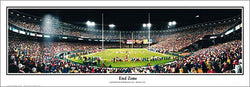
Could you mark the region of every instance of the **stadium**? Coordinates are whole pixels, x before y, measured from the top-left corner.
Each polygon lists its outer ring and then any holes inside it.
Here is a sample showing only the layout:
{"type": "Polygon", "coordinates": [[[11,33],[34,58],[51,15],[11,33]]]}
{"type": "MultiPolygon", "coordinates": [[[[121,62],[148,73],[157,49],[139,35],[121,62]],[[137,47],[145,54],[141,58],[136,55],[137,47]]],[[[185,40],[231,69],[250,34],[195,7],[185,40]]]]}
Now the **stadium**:
{"type": "Polygon", "coordinates": [[[8,9],[8,33],[8,41],[7,45],[8,55],[8,74],[17,73],[106,73],[110,74],[115,73],[130,73],[135,74],[143,73],[148,74],[153,73],[157,74],[160,73],[191,73],[195,74],[200,73],[238,73],[242,74],[243,70],[242,39],[242,9],[153,9],[8,9]]]}

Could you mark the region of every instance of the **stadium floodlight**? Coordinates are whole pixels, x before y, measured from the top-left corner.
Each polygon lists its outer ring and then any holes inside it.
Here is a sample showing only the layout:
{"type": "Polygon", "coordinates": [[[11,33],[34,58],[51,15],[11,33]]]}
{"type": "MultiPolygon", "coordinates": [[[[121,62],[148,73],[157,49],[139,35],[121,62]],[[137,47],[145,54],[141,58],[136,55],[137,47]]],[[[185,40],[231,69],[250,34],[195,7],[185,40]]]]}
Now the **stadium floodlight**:
{"type": "Polygon", "coordinates": [[[196,15],[196,18],[200,17],[198,16],[200,15],[196,15]]]}
{"type": "Polygon", "coordinates": [[[115,27],[115,25],[113,24],[109,24],[110,29],[111,28],[115,27]]]}
{"type": "Polygon", "coordinates": [[[88,26],[95,26],[95,22],[87,21],[86,24],[88,26]]]}
{"type": "Polygon", "coordinates": [[[148,22],[147,27],[151,27],[152,26],[150,22],[149,24],[148,22]]]}
{"type": "Polygon", "coordinates": [[[144,27],[146,27],[148,25],[144,23],[143,26],[144,27]]]}
{"type": "Polygon", "coordinates": [[[168,26],[174,26],[178,23],[175,21],[170,21],[169,23],[168,21],[168,26]]]}
{"type": "Polygon", "coordinates": [[[144,23],[143,22],[143,27],[151,27],[153,25],[150,23],[146,23],[148,24],[144,23]]]}
{"type": "Polygon", "coordinates": [[[95,22],[91,22],[91,26],[95,26],[95,22]]]}
{"type": "Polygon", "coordinates": [[[172,24],[172,22],[168,22],[168,25],[171,26],[172,24]]]}
{"type": "Polygon", "coordinates": [[[176,25],[176,21],[173,21],[172,24],[175,25],[176,25]]]}
{"type": "Polygon", "coordinates": [[[86,24],[89,25],[92,23],[89,21],[87,21],[86,24]]]}

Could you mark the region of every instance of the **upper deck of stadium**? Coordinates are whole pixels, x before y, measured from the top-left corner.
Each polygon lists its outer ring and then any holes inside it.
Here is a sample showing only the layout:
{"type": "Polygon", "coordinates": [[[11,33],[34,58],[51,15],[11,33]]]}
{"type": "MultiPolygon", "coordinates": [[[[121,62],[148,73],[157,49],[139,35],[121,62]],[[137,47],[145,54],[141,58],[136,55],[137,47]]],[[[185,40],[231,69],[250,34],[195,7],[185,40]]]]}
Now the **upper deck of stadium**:
{"type": "MultiPolygon", "coordinates": [[[[11,27],[16,27],[25,31],[36,33],[46,34],[53,35],[61,35],[77,37],[86,38],[94,38],[99,39],[102,37],[101,28],[100,29],[101,24],[96,24],[97,27],[93,27],[83,26],[85,24],[79,25],[70,23],[59,20],[59,18],[49,15],[51,16],[44,17],[44,18],[25,13],[15,10],[10,10],[8,19],[10,28],[11,27]]],[[[238,22],[241,21],[241,15],[237,15],[228,18],[217,20],[204,22],[187,25],[183,24],[181,24],[186,26],[178,26],[170,28],[166,28],[162,29],[164,27],[156,27],[160,24],[152,24],[153,25],[150,32],[151,32],[151,38],[158,42],[163,40],[156,39],[160,37],[163,38],[167,35],[173,34],[177,32],[187,31],[188,30],[202,28],[220,25],[229,26],[233,26],[233,24],[238,22]]],[[[108,40],[117,39],[121,39],[119,38],[126,40],[128,39],[132,39],[132,32],[133,34],[133,39],[140,39],[138,40],[146,39],[148,36],[148,29],[140,29],[142,26],[142,24],[138,25],[137,23],[137,27],[133,27],[134,25],[124,30],[122,29],[109,29],[107,26],[109,25],[104,25],[104,35],[105,39],[110,39],[108,40]],[[120,33],[122,35],[120,38],[120,33]]],[[[222,31],[220,32],[216,32],[219,33],[224,32],[222,31]]],[[[115,27],[119,26],[121,25],[115,25],[117,26],[115,27]]],[[[161,24],[162,25],[166,26],[164,24],[161,24]]],[[[143,18],[146,19],[147,21],[147,18],[143,18]]],[[[122,21],[124,20],[119,20],[122,21]]]]}

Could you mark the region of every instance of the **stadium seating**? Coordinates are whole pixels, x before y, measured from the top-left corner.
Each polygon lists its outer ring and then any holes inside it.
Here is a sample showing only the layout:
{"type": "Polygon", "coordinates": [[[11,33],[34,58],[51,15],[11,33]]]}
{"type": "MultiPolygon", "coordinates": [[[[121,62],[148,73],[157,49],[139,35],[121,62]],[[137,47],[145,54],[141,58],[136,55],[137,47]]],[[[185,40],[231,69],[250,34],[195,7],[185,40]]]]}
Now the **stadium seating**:
{"type": "MultiPolygon", "coordinates": [[[[219,44],[214,45],[207,48],[204,48],[194,52],[192,55],[174,59],[174,61],[166,64],[160,65],[140,67],[118,68],[112,68],[112,66],[99,67],[90,65],[89,64],[81,65],[57,56],[59,53],[63,53],[74,52],[76,56],[78,54],[85,54],[97,52],[102,50],[101,43],[92,43],[70,42],[62,42],[64,41],[52,42],[40,41],[36,39],[29,39],[29,37],[14,37],[11,35],[9,35],[8,42],[9,73],[242,73],[242,44],[241,40],[237,40],[229,41],[219,44]]],[[[169,32],[163,31],[152,31],[151,38],[156,42],[149,47],[154,50],[161,53],[174,52],[181,52],[180,50],[194,43],[199,40],[206,35],[213,35],[221,33],[227,31],[230,27],[234,26],[234,22],[227,22],[208,26],[196,27],[188,28],[188,30],[180,30],[176,29],[169,32]]],[[[60,27],[59,25],[56,30],[52,32],[44,28],[39,24],[38,20],[28,21],[22,18],[14,17],[11,16],[8,21],[10,26],[12,24],[13,26],[41,33],[57,35],[64,35],[77,37],[92,38],[101,38],[101,31],[93,29],[89,31],[85,28],[68,23],[62,22],[60,27]]],[[[128,40],[132,38],[132,32],[129,31],[105,31],[105,39],[111,40],[115,40],[119,39],[128,40]],[[122,38],[120,38],[120,32],[122,38]]],[[[133,31],[133,38],[140,40],[147,39],[148,35],[146,31],[133,31]]],[[[116,43],[106,43],[104,48],[119,48],[120,44],[116,43]]],[[[147,45],[136,45],[133,47],[140,47],[147,48],[147,45]]],[[[101,60],[97,58],[96,60],[101,60]]]]}

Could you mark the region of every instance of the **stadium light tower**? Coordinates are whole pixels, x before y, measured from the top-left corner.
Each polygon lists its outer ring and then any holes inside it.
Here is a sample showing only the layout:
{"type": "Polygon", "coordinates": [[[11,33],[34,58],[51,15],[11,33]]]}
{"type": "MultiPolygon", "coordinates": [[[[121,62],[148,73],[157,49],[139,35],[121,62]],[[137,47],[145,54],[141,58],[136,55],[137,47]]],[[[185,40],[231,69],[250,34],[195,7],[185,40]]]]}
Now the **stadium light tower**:
{"type": "Polygon", "coordinates": [[[175,25],[178,23],[175,21],[172,21],[168,22],[168,28],[172,28],[176,26],[175,25]]]}
{"type": "Polygon", "coordinates": [[[178,23],[175,21],[171,21],[167,23],[169,24],[167,25],[172,26],[174,26],[178,23]]]}
{"type": "Polygon", "coordinates": [[[148,22],[147,26],[148,30],[148,43],[149,55],[149,66],[150,64],[150,58],[151,60],[150,55],[150,29],[152,25],[151,26],[150,19],[150,13],[148,13],[148,22]]]}
{"type": "Polygon", "coordinates": [[[149,66],[150,64],[150,40],[151,42],[150,37],[150,29],[152,25],[150,22],[150,13],[148,13],[148,23],[144,23],[141,25],[145,28],[148,28],[148,43],[149,57],[149,66]]]}
{"type": "Polygon", "coordinates": [[[147,26],[149,28],[152,26],[151,23],[148,23],[147,26]]]}
{"type": "Polygon", "coordinates": [[[87,21],[86,24],[88,26],[95,26],[95,22],[87,21]]]}
{"type": "Polygon", "coordinates": [[[104,17],[103,19],[104,14],[102,12],[102,67],[104,64],[103,52],[104,48],[104,17]]]}
{"type": "Polygon", "coordinates": [[[143,27],[146,28],[150,27],[149,28],[153,25],[150,23],[146,23],[148,24],[144,23],[143,22],[143,27]]]}

